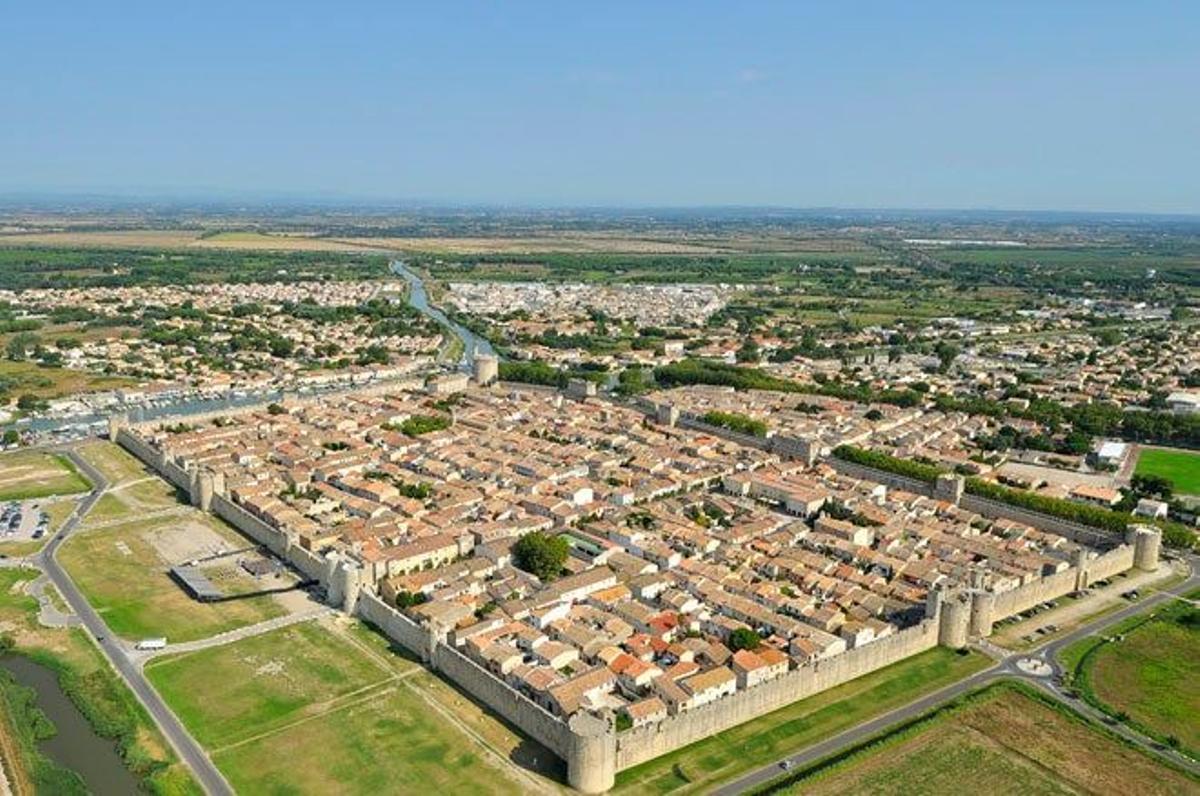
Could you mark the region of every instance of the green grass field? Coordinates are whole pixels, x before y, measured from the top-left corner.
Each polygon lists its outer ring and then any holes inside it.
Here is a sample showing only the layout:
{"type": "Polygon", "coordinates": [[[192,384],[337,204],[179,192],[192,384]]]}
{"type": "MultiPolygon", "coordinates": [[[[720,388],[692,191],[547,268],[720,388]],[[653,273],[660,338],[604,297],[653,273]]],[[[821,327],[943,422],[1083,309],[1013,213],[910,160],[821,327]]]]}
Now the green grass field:
{"type": "MultiPolygon", "coordinates": [[[[210,649],[151,662],[146,675],[203,745],[238,793],[275,794],[365,794],[440,791],[448,793],[509,794],[524,792],[486,732],[467,734],[451,720],[440,680],[410,660],[391,653],[381,639],[358,624],[341,631],[310,622],[210,649]]],[[[455,709],[453,719],[461,723],[463,714],[455,709]]]]}
{"type": "Polygon", "coordinates": [[[988,660],[979,654],[961,655],[939,647],[814,696],[618,774],[616,793],[698,793],[710,790],[713,786],[777,759],[961,679],[988,666],[988,660]]]}
{"type": "Polygon", "coordinates": [[[146,674],[202,744],[217,750],[315,714],[345,696],[378,686],[391,674],[372,659],[357,652],[337,636],[312,623],[303,623],[232,643],[191,653],[152,661],[146,668],[146,674]]]}
{"type": "Polygon", "coordinates": [[[20,451],[0,455],[0,501],[32,499],[56,495],[69,495],[88,491],[91,487],[70,461],[62,456],[39,451],[20,451]]]}
{"type": "Polygon", "coordinates": [[[1123,630],[1124,639],[1110,642],[1093,641],[1078,658],[1078,682],[1089,696],[1116,714],[1126,713],[1132,723],[1161,739],[1173,738],[1194,755],[1200,749],[1200,609],[1180,603],[1158,612],[1155,618],[1123,630]]]}
{"type": "Polygon", "coordinates": [[[178,506],[181,498],[175,487],[149,470],[138,460],[119,446],[108,442],[93,442],[81,447],[78,452],[86,461],[102,473],[109,483],[109,491],[100,499],[86,518],[85,526],[125,519],[131,519],[178,506]]]}
{"type": "Polygon", "coordinates": [[[187,559],[181,552],[174,561],[163,557],[158,547],[184,543],[198,534],[223,542],[228,550],[246,546],[246,541],[211,518],[193,509],[142,521],[127,521],[106,528],[78,531],[65,542],[59,552],[59,561],[114,633],[129,639],[163,636],[174,643],[203,638],[282,615],[284,608],[270,595],[217,603],[200,603],[190,598],[168,575],[169,566],[187,559]]]}
{"type": "Polygon", "coordinates": [[[1160,476],[1168,479],[1173,483],[1176,493],[1200,496],[1200,453],[1178,450],[1148,448],[1141,451],[1134,474],[1160,476]]]}
{"type": "Polygon", "coordinates": [[[966,793],[1056,796],[1081,793],[1181,794],[1195,791],[1200,783],[1181,772],[1168,768],[1095,725],[1090,725],[1015,686],[1000,685],[967,698],[917,724],[864,747],[833,762],[816,764],[813,768],[788,777],[792,784],[771,791],[818,796],[852,793],[868,793],[885,796],[915,793],[951,796],[966,793]]]}

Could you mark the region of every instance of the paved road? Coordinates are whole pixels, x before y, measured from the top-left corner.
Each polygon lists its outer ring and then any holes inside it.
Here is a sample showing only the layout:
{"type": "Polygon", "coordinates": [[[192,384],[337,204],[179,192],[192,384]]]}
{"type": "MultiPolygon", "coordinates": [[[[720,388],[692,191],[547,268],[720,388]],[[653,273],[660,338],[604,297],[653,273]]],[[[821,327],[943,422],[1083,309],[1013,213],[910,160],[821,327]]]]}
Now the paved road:
{"type": "Polygon", "coordinates": [[[1111,719],[1082,700],[1068,695],[1061,684],[1061,670],[1056,660],[1058,653],[1071,644],[1085,637],[1100,634],[1119,623],[1200,588],[1200,557],[1192,556],[1189,560],[1191,576],[1173,587],[1155,593],[1122,609],[1085,624],[1074,631],[1034,649],[1013,654],[989,644],[981,645],[985,652],[998,659],[994,665],[957,683],[927,695],[909,704],[865,722],[792,755],[756,770],[713,791],[718,796],[733,796],[759,787],[784,774],[784,764],[793,769],[799,769],[852,747],[902,723],[915,718],[957,697],[1000,679],[1008,678],[1025,680],[1084,716],[1101,722],[1152,754],[1169,759],[1174,763],[1195,773],[1200,773],[1200,764],[1176,751],[1164,747],[1122,724],[1112,723],[1111,719]],[[1042,659],[1051,665],[1053,677],[1039,677],[1023,672],[1016,663],[1024,658],[1042,659]]]}
{"type": "Polygon", "coordinates": [[[190,768],[196,779],[210,796],[232,796],[233,790],[200,746],[191,736],[155,691],[136,664],[126,655],[120,644],[56,560],[58,548],[107,489],[108,483],[104,476],[71,449],[63,451],[72,461],[95,485],[95,489],[84,499],[42,551],[33,560],[50,578],[107,659],[141,702],[184,763],[190,768]]]}

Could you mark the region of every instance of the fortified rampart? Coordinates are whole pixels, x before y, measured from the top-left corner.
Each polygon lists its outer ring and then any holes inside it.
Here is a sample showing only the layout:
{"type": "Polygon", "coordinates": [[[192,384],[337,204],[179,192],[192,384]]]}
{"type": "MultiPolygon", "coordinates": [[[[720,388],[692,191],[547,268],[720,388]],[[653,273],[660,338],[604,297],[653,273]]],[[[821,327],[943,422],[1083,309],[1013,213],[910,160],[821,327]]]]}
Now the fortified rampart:
{"type": "MultiPolygon", "coordinates": [[[[325,587],[331,601],[350,613],[359,615],[519,729],[566,761],[570,785],[585,793],[600,793],[613,787],[615,773],[940,645],[960,649],[971,636],[989,635],[993,623],[1134,566],[1147,570],[1157,567],[1160,535],[1154,528],[1134,527],[1121,543],[1104,533],[1106,543],[1119,545],[1095,557],[1083,549],[1069,567],[1009,591],[995,592],[988,588],[984,571],[975,573],[969,588],[930,591],[925,618],[919,624],[830,658],[802,665],[772,680],[671,717],[617,734],[609,719],[579,713],[564,722],[447,643],[443,634],[416,624],[368,589],[360,590],[357,565],[334,554],[322,556],[301,548],[290,533],[273,527],[234,503],[213,473],[179,466],[128,428],[114,426],[114,440],[177,486],[190,492],[193,499],[325,587]]],[[[958,497],[964,507],[982,514],[1007,517],[1072,538],[1082,528],[1090,537],[1103,532],[960,492],[961,482],[933,485],[833,458],[829,462],[841,473],[921,494],[958,497]]],[[[683,417],[679,422],[731,439],[748,436],[683,417]]],[[[770,447],[770,440],[747,437],[758,447],[770,447]]]]}
{"type": "Polygon", "coordinates": [[[794,669],[776,679],[660,721],[622,732],[617,737],[616,769],[623,770],[747,721],[932,648],[938,644],[938,622],[927,618],[915,626],[841,654],[794,669]]]}
{"type": "Polygon", "coordinates": [[[771,450],[771,439],[766,437],[760,437],[740,432],[721,426],[711,424],[690,413],[682,412],[678,415],[677,426],[703,432],[708,434],[730,440],[741,445],[767,451],[771,450]]]}
{"type": "Polygon", "coordinates": [[[926,482],[886,471],[865,466],[834,457],[829,457],[823,461],[839,473],[850,477],[867,480],[884,485],[892,489],[897,489],[933,498],[933,485],[926,482]]]}
{"type": "MultiPolygon", "coordinates": [[[[1078,543],[1100,548],[1110,547],[1123,541],[1119,537],[1110,532],[981,496],[958,491],[957,506],[989,518],[1001,518],[1023,523],[1047,532],[1054,533],[1078,543]]],[[[899,489],[937,499],[945,499],[950,496],[945,492],[939,492],[938,487],[927,482],[833,457],[823,460],[841,474],[886,485],[890,488],[899,489]]]]}

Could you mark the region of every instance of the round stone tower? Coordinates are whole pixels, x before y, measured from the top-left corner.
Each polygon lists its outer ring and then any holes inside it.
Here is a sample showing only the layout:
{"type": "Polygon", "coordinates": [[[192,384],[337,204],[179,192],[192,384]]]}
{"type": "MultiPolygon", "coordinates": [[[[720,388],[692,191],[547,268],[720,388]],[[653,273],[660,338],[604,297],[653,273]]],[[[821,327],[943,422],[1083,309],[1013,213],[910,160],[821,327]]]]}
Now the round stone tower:
{"type": "Polygon", "coordinates": [[[473,365],[473,374],[476,384],[480,386],[489,386],[498,380],[498,359],[494,356],[480,354],[475,357],[473,365]]]}
{"type": "Polygon", "coordinates": [[[330,552],[325,559],[326,570],[324,580],[327,601],[330,605],[339,606],[344,602],[345,593],[344,588],[345,584],[339,574],[340,556],[335,552],[330,552]]]}
{"type": "Polygon", "coordinates": [[[113,415],[108,418],[108,439],[113,442],[116,442],[119,432],[127,425],[128,421],[127,415],[121,414],[113,415]]]}
{"type": "Polygon", "coordinates": [[[945,596],[940,609],[938,640],[939,645],[955,649],[964,648],[968,643],[971,613],[971,601],[969,595],[964,592],[953,592],[945,596]]]}
{"type": "Polygon", "coordinates": [[[568,721],[569,735],[566,759],[568,771],[568,780],[571,787],[583,793],[592,794],[604,793],[614,787],[616,771],[616,735],[608,721],[587,713],[576,713],[568,721]]]}
{"type": "Polygon", "coordinates": [[[361,589],[360,574],[359,566],[353,560],[342,560],[338,570],[338,574],[341,580],[342,602],[341,606],[343,611],[349,615],[353,615],[357,604],[361,589]]]}
{"type": "Polygon", "coordinates": [[[1146,571],[1152,571],[1158,568],[1161,544],[1161,530],[1148,526],[1140,525],[1134,527],[1132,532],[1134,551],[1134,567],[1146,571]]]}
{"type": "Polygon", "coordinates": [[[206,469],[192,471],[190,482],[191,502],[197,507],[206,512],[210,511],[214,489],[214,480],[213,471],[206,469]]]}
{"type": "Polygon", "coordinates": [[[986,637],[991,635],[995,602],[995,596],[990,590],[980,589],[971,592],[971,600],[969,630],[970,635],[976,637],[986,637]]]}
{"type": "Polygon", "coordinates": [[[1074,551],[1072,558],[1072,564],[1076,572],[1076,576],[1075,591],[1081,591],[1090,585],[1089,557],[1087,548],[1081,545],[1074,551]]]}

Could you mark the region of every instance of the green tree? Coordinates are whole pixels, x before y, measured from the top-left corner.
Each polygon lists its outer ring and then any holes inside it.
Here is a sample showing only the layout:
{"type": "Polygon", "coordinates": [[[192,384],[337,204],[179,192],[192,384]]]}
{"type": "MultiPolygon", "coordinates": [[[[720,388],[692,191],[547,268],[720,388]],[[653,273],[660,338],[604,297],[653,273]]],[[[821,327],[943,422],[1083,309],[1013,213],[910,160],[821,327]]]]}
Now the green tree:
{"type": "Polygon", "coordinates": [[[15,361],[23,361],[26,357],[27,351],[36,348],[39,344],[40,340],[37,335],[29,332],[21,332],[12,336],[9,340],[6,346],[6,354],[9,359],[15,361]]]}
{"type": "Polygon", "coordinates": [[[398,593],[395,600],[397,608],[404,609],[425,603],[429,599],[428,595],[423,592],[411,592],[406,590],[398,593]]]}
{"type": "Polygon", "coordinates": [[[513,547],[514,561],[518,567],[537,576],[540,580],[547,581],[552,580],[560,574],[569,552],[567,541],[558,536],[552,536],[536,531],[521,537],[513,547]]]}
{"type": "Polygon", "coordinates": [[[749,628],[743,627],[735,630],[730,634],[729,643],[730,648],[735,651],[742,650],[756,650],[761,644],[761,639],[755,631],[749,628]]]}

